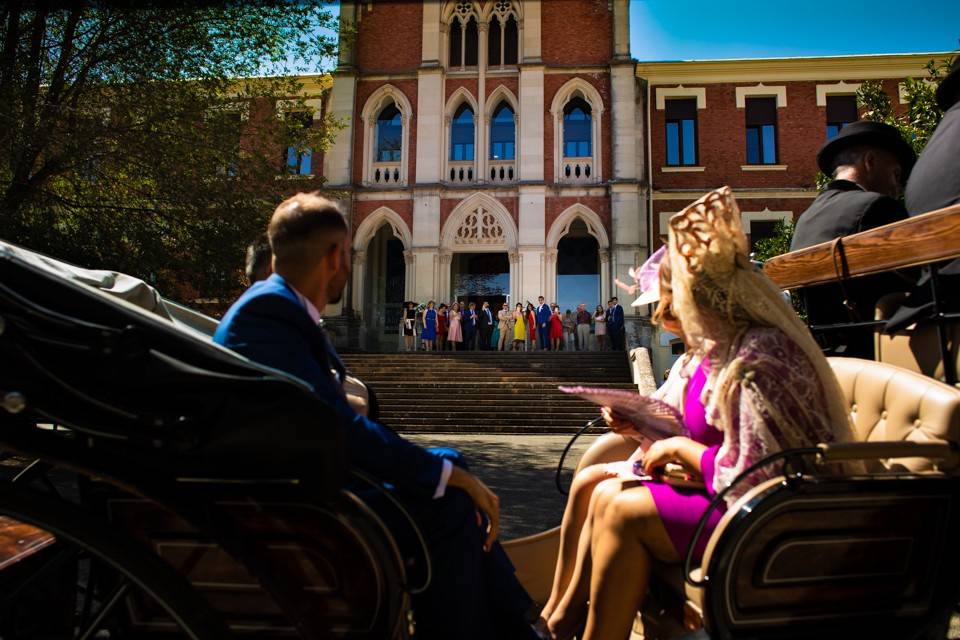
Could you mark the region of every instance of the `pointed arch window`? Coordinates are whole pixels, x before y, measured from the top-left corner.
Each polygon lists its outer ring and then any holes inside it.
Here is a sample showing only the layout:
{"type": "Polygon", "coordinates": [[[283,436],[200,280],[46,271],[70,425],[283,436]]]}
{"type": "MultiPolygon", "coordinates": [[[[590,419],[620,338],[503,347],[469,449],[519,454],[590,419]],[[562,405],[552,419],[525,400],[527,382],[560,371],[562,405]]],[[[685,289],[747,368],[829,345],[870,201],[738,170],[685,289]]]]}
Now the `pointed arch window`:
{"type": "Polygon", "coordinates": [[[377,119],[376,126],[376,162],[400,162],[402,152],[402,115],[395,103],[391,103],[382,109],[377,119]]]}
{"type": "Polygon", "coordinates": [[[519,28],[516,11],[512,3],[508,0],[499,0],[496,4],[490,19],[488,34],[488,66],[492,67],[497,66],[502,67],[506,65],[516,65],[518,61],[519,41],[519,28]]]}
{"type": "Polygon", "coordinates": [[[494,111],[490,128],[490,160],[515,160],[515,140],[516,128],[514,111],[506,100],[500,102],[494,111]]]}
{"type": "Polygon", "coordinates": [[[570,100],[563,109],[563,157],[592,157],[592,110],[589,104],[582,98],[578,96],[570,100]]]}
{"type": "Polygon", "coordinates": [[[464,103],[457,110],[451,122],[450,147],[450,161],[474,161],[474,112],[468,104],[464,103]]]}
{"type": "Polygon", "coordinates": [[[456,7],[454,17],[450,22],[449,31],[449,68],[475,67],[478,65],[479,49],[479,31],[477,18],[472,4],[468,2],[461,2],[456,7]]]}

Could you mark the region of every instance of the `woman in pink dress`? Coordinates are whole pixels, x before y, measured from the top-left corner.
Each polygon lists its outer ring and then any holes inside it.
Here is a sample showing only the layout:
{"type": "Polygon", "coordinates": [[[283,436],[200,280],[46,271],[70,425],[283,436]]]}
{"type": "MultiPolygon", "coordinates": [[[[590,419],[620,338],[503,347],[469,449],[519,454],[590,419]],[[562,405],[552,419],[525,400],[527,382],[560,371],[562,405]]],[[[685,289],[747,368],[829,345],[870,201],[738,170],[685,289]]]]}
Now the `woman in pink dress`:
{"type": "Polygon", "coordinates": [[[454,302],[451,307],[447,318],[448,326],[447,330],[446,341],[452,351],[457,351],[463,340],[461,325],[461,316],[459,302],[454,302]]]}
{"type": "MultiPolygon", "coordinates": [[[[714,496],[748,467],[777,450],[853,440],[853,430],[841,390],[817,344],[776,286],[748,261],[748,244],[740,226],[740,213],[728,187],[705,196],[669,220],[669,252],[659,270],[661,294],[656,316],[666,328],[683,336],[692,354],[679,362],[657,396],[682,414],[681,435],[649,443],[635,428],[604,409],[604,415],[614,432],[635,437],[642,444],[636,462],[592,465],[577,474],[562,525],[561,560],[567,562],[557,570],[554,591],[564,594],[551,600],[542,612],[556,638],[570,638],[585,624],[581,639],[626,638],[646,590],[652,561],[679,562],[687,552],[696,525],[714,496]],[[666,463],[679,463],[691,476],[703,479],[704,489],[678,488],[661,479],[641,480],[635,472],[652,474],[656,479],[666,463]],[[574,542],[575,563],[569,563],[570,546],[574,542]],[[680,324],[671,328],[670,315],[680,324]]],[[[731,504],[752,487],[778,474],[776,467],[758,469],[726,495],[725,505],[731,504]]],[[[723,513],[710,513],[705,531],[692,551],[695,558],[701,558],[707,539],[723,513]]]]}

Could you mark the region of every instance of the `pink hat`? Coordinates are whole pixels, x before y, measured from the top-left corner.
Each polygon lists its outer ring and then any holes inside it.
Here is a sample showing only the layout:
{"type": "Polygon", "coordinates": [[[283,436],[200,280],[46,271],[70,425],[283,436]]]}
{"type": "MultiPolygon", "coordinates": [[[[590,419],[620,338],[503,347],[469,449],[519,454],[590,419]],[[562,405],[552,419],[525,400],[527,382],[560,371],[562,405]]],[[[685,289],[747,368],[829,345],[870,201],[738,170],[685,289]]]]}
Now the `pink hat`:
{"type": "Polygon", "coordinates": [[[631,270],[630,274],[637,282],[642,293],[630,306],[636,307],[657,302],[660,297],[660,280],[659,273],[661,263],[667,254],[667,246],[663,245],[646,260],[638,271],[631,270]]]}

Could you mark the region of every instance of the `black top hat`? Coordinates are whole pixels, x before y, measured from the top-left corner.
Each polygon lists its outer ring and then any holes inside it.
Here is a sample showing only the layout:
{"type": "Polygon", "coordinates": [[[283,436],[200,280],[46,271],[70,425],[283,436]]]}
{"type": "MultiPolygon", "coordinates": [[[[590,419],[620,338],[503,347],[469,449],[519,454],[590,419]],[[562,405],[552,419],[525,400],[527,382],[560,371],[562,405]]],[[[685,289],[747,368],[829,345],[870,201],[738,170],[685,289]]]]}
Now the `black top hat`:
{"type": "Polygon", "coordinates": [[[829,176],[833,174],[835,159],[840,152],[853,146],[864,145],[883,149],[894,153],[900,162],[901,170],[901,180],[905,183],[916,160],[916,155],[912,148],[904,139],[896,128],[888,124],[870,121],[862,120],[848,124],[841,129],[837,136],[825,143],[817,154],[817,162],[820,169],[829,176]]]}
{"type": "Polygon", "coordinates": [[[936,92],[936,100],[939,107],[944,112],[951,108],[960,98],[960,53],[953,60],[950,73],[942,80],[936,92]]]}

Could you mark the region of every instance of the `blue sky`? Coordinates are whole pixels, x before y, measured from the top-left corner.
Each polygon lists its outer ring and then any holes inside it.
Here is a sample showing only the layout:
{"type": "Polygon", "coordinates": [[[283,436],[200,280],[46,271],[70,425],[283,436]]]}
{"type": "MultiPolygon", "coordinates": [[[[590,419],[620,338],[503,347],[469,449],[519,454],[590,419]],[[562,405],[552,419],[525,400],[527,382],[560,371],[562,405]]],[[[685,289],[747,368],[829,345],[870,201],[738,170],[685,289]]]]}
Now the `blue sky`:
{"type": "Polygon", "coordinates": [[[709,1],[705,0],[630,0],[632,56],[641,61],[740,58],[947,51],[960,48],[960,0],[855,0],[845,2],[841,0],[766,0],[709,1]]]}

